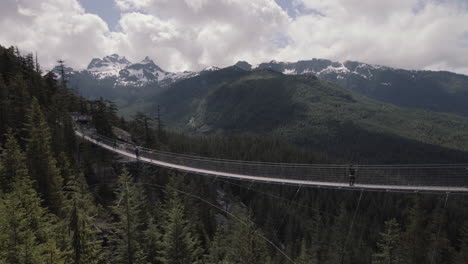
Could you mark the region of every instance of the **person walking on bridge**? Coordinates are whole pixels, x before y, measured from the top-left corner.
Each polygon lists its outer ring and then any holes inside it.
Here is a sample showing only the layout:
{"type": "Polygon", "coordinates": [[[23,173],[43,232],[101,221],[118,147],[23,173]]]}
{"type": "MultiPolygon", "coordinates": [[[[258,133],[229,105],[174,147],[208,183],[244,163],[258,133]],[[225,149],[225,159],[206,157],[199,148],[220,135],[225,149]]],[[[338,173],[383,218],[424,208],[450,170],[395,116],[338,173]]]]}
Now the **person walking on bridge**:
{"type": "Polygon", "coordinates": [[[349,174],[349,186],[354,186],[356,178],[357,169],[352,165],[350,165],[348,170],[349,174]]]}
{"type": "Polygon", "coordinates": [[[139,147],[135,145],[135,153],[136,159],[139,159],[139,147]]]}

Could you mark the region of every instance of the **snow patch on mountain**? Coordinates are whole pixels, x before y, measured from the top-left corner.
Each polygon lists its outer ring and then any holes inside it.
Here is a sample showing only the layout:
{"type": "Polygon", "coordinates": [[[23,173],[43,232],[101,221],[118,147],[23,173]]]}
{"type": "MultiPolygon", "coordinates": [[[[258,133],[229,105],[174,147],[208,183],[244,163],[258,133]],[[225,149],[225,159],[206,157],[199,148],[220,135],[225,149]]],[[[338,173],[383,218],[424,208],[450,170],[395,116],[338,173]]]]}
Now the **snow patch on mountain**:
{"type": "Polygon", "coordinates": [[[216,71],[220,70],[220,68],[215,66],[210,66],[205,68],[201,71],[203,72],[204,71],[216,71]]]}
{"type": "MultiPolygon", "coordinates": [[[[196,76],[200,72],[183,71],[185,72],[166,72],[157,65],[154,62],[151,58],[147,56],[141,61],[137,63],[132,63],[122,56],[116,54],[112,54],[101,59],[99,58],[93,58],[85,71],[89,73],[99,80],[111,78],[116,80],[114,86],[143,86],[149,84],[168,84],[172,82],[196,76]]],[[[220,69],[216,67],[211,67],[210,71],[220,69]]]]}
{"type": "Polygon", "coordinates": [[[103,79],[109,77],[117,77],[122,69],[124,69],[131,64],[127,59],[116,54],[112,54],[101,59],[95,58],[91,61],[86,70],[99,79],[103,79]]]}
{"type": "Polygon", "coordinates": [[[297,73],[295,69],[284,69],[282,73],[288,75],[296,75],[297,73]]]}

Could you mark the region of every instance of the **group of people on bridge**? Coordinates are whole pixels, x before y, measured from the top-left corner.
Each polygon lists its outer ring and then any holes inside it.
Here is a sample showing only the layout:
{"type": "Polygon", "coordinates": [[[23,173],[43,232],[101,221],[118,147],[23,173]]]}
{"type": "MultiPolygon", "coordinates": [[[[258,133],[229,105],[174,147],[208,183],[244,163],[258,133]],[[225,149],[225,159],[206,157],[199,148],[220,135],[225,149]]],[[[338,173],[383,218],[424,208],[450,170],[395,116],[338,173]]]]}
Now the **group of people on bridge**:
{"type": "MultiPolygon", "coordinates": [[[[348,172],[349,186],[354,186],[356,180],[357,172],[357,167],[351,164],[348,168],[348,172]]],[[[134,145],[134,151],[136,159],[138,160],[140,156],[140,147],[136,145],[134,145]]],[[[117,149],[117,140],[114,140],[113,143],[113,148],[116,149],[117,149]]],[[[468,168],[467,169],[468,171],[468,168]]]]}
{"type": "MultiPolygon", "coordinates": [[[[343,168],[344,172],[344,180],[345,182],[347,178],[347,180],[350,187],[356,186],[355,185],[358,175],[358,165],[352,164],[345,167],[343,168]]],[[[130,148],[133,148],[133,151],[136,159],[139,160],[141,156],[141,147],[137,145],[134,143],[129,143],[130,148]]],[[[122,146],[120,145],[118,140],[114,139],[112,142],[112,147],[115,151],[116,150],[122,146]]],[[[96,141],[96,142],[101,144],[102,140],[99,136],[95,134],[91,134],[90,137],[96,141]]],[[[464,167],[461,169],[465,169],[467,177],[468,175],[468,167],[464,167]]],[[[464,188],[467,185],[463,185],[464,188]]]]}

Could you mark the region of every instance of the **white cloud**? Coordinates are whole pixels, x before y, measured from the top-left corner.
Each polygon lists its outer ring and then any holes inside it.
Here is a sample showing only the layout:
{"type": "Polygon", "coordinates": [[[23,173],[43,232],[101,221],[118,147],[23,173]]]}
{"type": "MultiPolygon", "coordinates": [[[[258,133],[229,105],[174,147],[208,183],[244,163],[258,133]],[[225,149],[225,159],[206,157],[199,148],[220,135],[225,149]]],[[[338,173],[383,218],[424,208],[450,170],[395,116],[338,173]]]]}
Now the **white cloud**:
{"type": "Polygon", "coordinates": [[[22,50],[30,52],[38,52],[39,58],[42,64],[47,67],[54,65],[55,61],[60,58],[65,60],[73,66],[83,66],[87,64],[92,57],[106,53],[112,45],[109,36],[109,30],[106,23],[102,19],[95,15],[85,13],[82,7],[74,0],[45,0],[41,1],[33,0],[3,0],[1,4],[0,13],[0,44],[6,46],[12,45],[17,46],[22,50]]]}
{"type": "Polygon", "coordinates": [[[162,67],[168,70],[196,70],[210,65],[223,66],[231,65],[238,60],[245,60],[256,63],[273,59],[293,61],[315,58],[326,58],[336,60],[355,60],[403,68],[449,70],[468,74],[468,1],[458,0],[294,0],[289,4],[281,3],[296,11],[293,19],[273,0],[114,0],[122,13],[118,32],[111,32],[105,22],[98,16],[86,13],[77,0],[3,0],[0,4],[0,45],[15,45],[26,51],[37,51],[43,65],[50,68],[58,58],[63,58],[73,67],[85,67],[91,58],[116,53],[123,55],[135,62],[149,55],[162,67]]]}
{"type": "Polygon", "coordinates": [[[323,15],[312,14],[300,16],[290,23],[287,31],[291,40],[289,45],[282,50],[277,58],[292,60],[320,57],[341,60],[357,60],[372,63],[404,68],[417,69],[451,70],[467,74],[468,48],[467,41],[462,38],[468,31],[468,14],[465,2],[453,0],[400,0],[386,1],[364,0],[302,0],[306,8],[314,10],[323,15]]]}
{"type": "Polygon", "coordinates": [[[117,6],[121,8],[124,13],[120,22],[122,31],[120,44],[117,49],[127,52],[129,58],[140,58],[146,55],[156,58],[157,62],[164,68],[171,70],[200,69],[207,66],[216,65],[225,66],[231,64],[237,60],[259,61],[268,59],[278,48],[274,40],[278,38],[278,34],[285,30],[290,20],[285,11],[278,6],[274,0],[219,0],[215,1],[199,0],[116,0],[117,6]],[[131,43],[122,39],[131,40],[131,43]]]}

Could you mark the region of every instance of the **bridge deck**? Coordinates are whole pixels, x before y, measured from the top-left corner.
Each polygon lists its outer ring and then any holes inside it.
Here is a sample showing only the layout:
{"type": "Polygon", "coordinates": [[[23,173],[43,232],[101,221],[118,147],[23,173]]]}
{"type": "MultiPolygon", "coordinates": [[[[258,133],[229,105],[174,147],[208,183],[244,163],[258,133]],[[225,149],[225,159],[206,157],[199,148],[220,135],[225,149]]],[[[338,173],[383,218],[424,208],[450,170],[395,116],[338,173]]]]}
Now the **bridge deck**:
{"type": "MultiPolygon", "coordinates": [[[[430,186],[426,185],[419,186],[409,185],[361,184],[357,183],[353,186],[351,186],[346,182],[334,182],[310,180],[305,180],[286,178],[279,178],[235,173],[218,170],[214,170],[202,168],[198,168],[194,166],[189,166],[173,163],[139,155],[138,159],[144,162],[164,167],[178,170],[197,174],[215,176],[243,180],[263,182],[282,184],[299,185],[320,187],[327,188],[365,190],[396,192],[415,192],[444,193],[448,192],[455,193],[468,194],[468,187],[448,186],[430,186]]],[[[127,150],[118,148],[109,144],[105,144],[101,140],[97,140],[86,134],[79,131],[75,131],[76,135],[103,148],[118,154],[131,158],[136,159],[135,153],[127,150]]]]}

